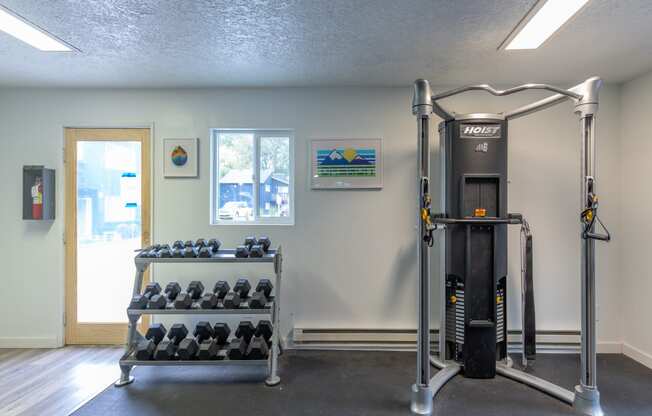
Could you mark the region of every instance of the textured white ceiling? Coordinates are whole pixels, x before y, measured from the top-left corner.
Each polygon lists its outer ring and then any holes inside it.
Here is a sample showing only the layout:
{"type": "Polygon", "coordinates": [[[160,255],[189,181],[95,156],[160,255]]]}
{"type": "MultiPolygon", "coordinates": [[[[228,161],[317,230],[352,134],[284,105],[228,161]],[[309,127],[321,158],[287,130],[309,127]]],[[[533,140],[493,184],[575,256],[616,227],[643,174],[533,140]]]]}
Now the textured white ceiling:
{"type": "Polygon", "coordinates": [[[427,77],[437,84],[454,85],[475,82],[506,84],[529,81],[571,83],[595,74],[611,82],[621,82],[652,69],[652,0],[591,0],[575,19],[536,51],[496,51],[498,45],[533,4],[534,0],[237,0],[0,0],[2,4],[79,48],[81,52],[62,54],[40,52],[0,32],[0,85],[11,86],[186,87],[229,86],[384,85],[409,85],[417,77],[427,77]]]}

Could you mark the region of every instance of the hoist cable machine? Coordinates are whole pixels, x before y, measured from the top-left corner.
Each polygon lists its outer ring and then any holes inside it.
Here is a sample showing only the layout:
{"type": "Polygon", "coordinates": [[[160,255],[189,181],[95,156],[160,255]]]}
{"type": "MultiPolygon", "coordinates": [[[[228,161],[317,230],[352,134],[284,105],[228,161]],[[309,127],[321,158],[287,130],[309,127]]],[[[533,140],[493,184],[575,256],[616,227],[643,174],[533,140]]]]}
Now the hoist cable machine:
{"type": "Polygon", "coordinates": [[[418,233],[419,307],[417,379],[412,388],[412,413],[432,414],[433,397],[444,384],[459,373],[471,378],[492,378],[498,374],[531,386],[571,405],[582,414],[594,416],[602,415],[596,379],[596,343],[595,240],[609,241],[609,234],[597,216],[598,202],[595,175],[595,115],[598,109],[598,92],[602,83],[599,78],[592,78],[567,90],[544,84],[527,84],[504,90],[497,90],[488,85],[467,86],[434,95],[427,80],[417,80],[414,85],[413,114],[417,116],[418,136],[418,233]],[[507,207],[507,141],[508,121],[555,105],[570,99],[580,120],[581,140],[581,204],[579,212],[581,250],[581,378],[574,392],[514,368],[507,352],[506,280],[507,276],[507,226],[513,223],[521,226],[521,281],[523,365],[535,356],[536,349],[532,268],[532,236],[527,222],[522,215],[509,213],[507,207]],[[509,112],[494,114],[458,114],[446,110],[438,103],[442,99],[473,90],[485,91],[495,96],[504,96],[532,89],[551,91],[554,95],[509,112]],[[439,358],[430,355],[429,323],[430,303],[430,276],[429,251],[435,240],[434,231],[439,231],[441,315],[439,331],[439,358]],[[440,126],[441,187],[440,212],[434,213],[431,206],[429,141],[430,121],[433,113],[444,119],[440,126]],[[430,379],[430,364],[441,370],[430,379]],[[599,223],[605,234],[595,231],[599,223]]]}

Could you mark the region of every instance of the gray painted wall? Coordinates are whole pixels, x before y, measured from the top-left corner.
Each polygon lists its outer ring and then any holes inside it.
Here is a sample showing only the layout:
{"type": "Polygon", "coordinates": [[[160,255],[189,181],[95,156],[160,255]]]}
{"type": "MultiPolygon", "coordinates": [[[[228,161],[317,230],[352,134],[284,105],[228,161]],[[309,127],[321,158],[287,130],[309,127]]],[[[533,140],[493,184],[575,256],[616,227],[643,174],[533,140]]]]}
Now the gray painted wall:
{"type": "MultiPolygon", "coordinates": [[[[154,125],[153,228],[156,241],[216,236],[232,247],[246,234],[269,234],[275,243],[282,243],[286,254],[283,314],[285,332],[293,327],[328,328],[412,328],[416,327],[415,208],[416,127],[410,111],[411,88],[372,88],[157,90],[0,89],[1,194],[5,197],[0,218],[3,292],[21,296],[5,296],[0,308],[0,346],[30,345],[51,346],[62,343],[63,285],[63,203],[62,126],[114,126],[154,125]],[[212,127],[295,128],[296,137],[296,226],[209,226],[209,152],[208,129],[212,127]],[[384,138],[385,186],[381,191],[310,191],[308,179],[308,140],[331,137],[384,138]],[[20,178],[22,164],[44,164],[57,169],[58,218],[49,225],[21,221],[20,178]],[[200,179],[163,179],[161,141],[168,137],[200,137],[200,179]]],[[[579,126],[568,103],[510,124],[510,211],[526,213],[535,235],[535,282],[538,328],[550,330],[574,330],[579,328],[579,243],[578,239],[579,179],[579,126]]],[[[619,176],[620,89],[609,86],[604,89],[598,130],[601,215],[616,237],[610,245],[598,247],[599,339],[605,343],[621,341],[619,293],[622,283],[618,274],[621,184],[619,176]]],[[[235,275],[237,269],[254,278],[268,269],[159,266],[154,275],[160,281],[202,278],[211,281],[235,275]]],[[[449,100],[451,107],[460,112],[503,110],[543,96],[541,92],[500,99],[473,93],[449,100]]],[[[519,328],[517,316],[519,285],[518,229],[510,231],[510,327],[519,328]]],[[[437,137],[433,138],[433,180],[437,182],[437,137]]],[[[436,300],[433,306],[433,318],[437,317],[436,300]]]]}
{"type": "Polygon", "coordinates": [[[652,334],[650,323],[652,315],[652,305],[649,298],[652,293],[652,275],[648,257],[650,253],[649,246],[652,227],[647,219],[649,215],[649,208],[652,203],[652,195],[648,172],[652,150],[652,138],[649,127],[649,121],[652,110],[652,72],[625,84],[622,89],[622,189],[621,231],[623,236],[621,246],[622,286],[624,315],[623,320],[624,352],[652,367],[652,334]]]}

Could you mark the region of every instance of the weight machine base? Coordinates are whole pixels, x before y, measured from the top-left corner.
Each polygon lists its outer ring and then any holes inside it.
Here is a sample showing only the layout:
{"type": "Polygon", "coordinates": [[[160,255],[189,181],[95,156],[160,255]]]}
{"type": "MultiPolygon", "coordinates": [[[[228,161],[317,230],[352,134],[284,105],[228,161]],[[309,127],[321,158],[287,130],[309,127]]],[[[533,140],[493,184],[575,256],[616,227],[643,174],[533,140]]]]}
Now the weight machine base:
{"type": "Polygon", "coordinates": [[[603,416],[604,414],[600,402],[600,394],[598,390],[594,388],[590,388],[582,385],[575,386],[575,391],[573,404],[573,408],[582,415],[591,416],[603,416]]]}
{"type": "MultiPolygon", "coordinates": [[[[577,411],[586,416],[604,416],[600,404],[598,390],[576,385],[575,392],[570,391],[550,382],[520,370],[512,368],[512,361],[509,357],[503,362],[496,362],[496,373],[502,376],[521,383],[538,390],[570,405],[577,411]]],[[[411,409],[413,414],[424,415],[431,415],[433,410],[433,399],[445,384],[462,371],[462,367],[458,363],[447,361],[442,361],[435,357],[430,356],[430,364],[441,370],[432,377],[428,387],[412,385],[412,402],[411,409]]]]}
{"type": "Polygon", "coordinates": [[[412,391],[411,410],[413,414],[420,415],[432,415],[433,399],[433,393],[429,385],[425,386],[414,384],[412,384],[412,391]]]}

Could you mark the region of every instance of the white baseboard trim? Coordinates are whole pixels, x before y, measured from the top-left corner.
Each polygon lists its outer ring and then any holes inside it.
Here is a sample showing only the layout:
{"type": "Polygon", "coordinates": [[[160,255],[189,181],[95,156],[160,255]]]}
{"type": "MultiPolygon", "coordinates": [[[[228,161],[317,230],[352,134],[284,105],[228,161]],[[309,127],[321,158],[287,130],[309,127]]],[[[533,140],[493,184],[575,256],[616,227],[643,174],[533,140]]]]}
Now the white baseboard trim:
{"type": "Polygon", "coordinates": [[[597,353],[602,354],[623,354],[623,343],[615,341],[597,341],[597,353]]]}
{"type": "Polygon", "coordinates": [[[43,337],[0,337],[0,348],[58,348],[62,346],[58,337],[49,337],[51,338],[43,337]]]}
{"type": "Polygon", "coordinates": [[[649,354],[627,343],[623,343],[623,353],[628,357],[646,366],[647,367],[652,369],[652,354],[649,354]]]}
{"type": "MultiPolygon", "coordinates": [[[[369,350],[415,351],[416,347],[416,330],[392,329],[385,329],[379,330],[365,329],[293,328],[289,345],[291,349],[369,350]]],[[[580,331],[538,331],[537,336],[537,353],[580,353],[580,331]]],[[[603,341],[597,343],[597,353],[603,353],[622,354],[622,343],[615,341],[603,341]]],[[[508,352],[513,353],[520,353],[522,349],[520,331],[509,331],[508,338],[508,352]]],[[[431,347],[432,351],[438,351],[438,330],[434,328],[431,332],[431,347]]]]}

